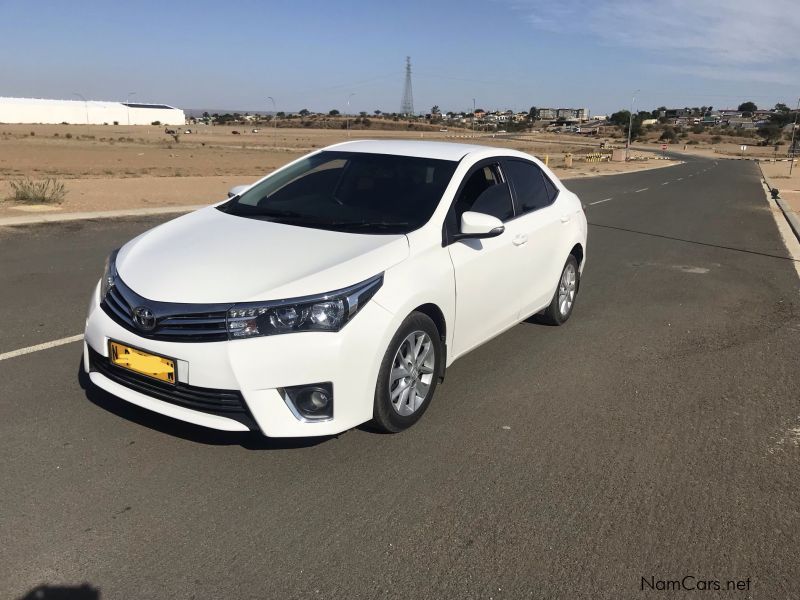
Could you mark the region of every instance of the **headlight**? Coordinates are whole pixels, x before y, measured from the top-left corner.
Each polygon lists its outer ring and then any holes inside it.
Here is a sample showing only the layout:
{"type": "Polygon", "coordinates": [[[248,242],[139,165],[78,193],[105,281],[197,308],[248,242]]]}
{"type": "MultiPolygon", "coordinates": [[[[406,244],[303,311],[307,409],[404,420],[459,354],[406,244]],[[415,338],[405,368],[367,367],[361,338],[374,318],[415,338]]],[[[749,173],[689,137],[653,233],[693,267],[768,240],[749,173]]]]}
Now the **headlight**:
{"type": "Polygon", "coordinates": [[[114,282],[117,275],[116,266],[116,259],[119,249],[112,252],[106,259],[103,275],[101,280],[100,295],[100,300],[102,303],[110,289],[114,286],[114,282]]]}
{"type": "Polygon", "coordinates": [[[339,331],[379,289],[383,282],[383,273],[356,285],[317,296],[259,303],[236,304],[228,310],[227,327],[230,339],[234,339],[308,331],[339,331]]]}

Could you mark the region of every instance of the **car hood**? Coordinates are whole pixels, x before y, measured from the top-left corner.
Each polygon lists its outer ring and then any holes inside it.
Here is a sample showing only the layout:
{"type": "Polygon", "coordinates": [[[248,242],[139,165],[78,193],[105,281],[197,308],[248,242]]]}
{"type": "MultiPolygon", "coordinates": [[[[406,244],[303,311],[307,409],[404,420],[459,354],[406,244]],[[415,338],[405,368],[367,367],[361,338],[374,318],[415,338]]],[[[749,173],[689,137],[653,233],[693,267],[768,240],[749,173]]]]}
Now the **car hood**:
{"type": "Polygon", "coordinates": [[[406,235],[366,235],[307,228],[229,215],[210,207],[183,216],[148,231],[124,245],[116,258],[117,273],[130,288],[145,298],[158,301],[186,303],[229,303],[289,298],[327,292],[357,283],[382,272],[405,259],[410,252],[406,235]]]}

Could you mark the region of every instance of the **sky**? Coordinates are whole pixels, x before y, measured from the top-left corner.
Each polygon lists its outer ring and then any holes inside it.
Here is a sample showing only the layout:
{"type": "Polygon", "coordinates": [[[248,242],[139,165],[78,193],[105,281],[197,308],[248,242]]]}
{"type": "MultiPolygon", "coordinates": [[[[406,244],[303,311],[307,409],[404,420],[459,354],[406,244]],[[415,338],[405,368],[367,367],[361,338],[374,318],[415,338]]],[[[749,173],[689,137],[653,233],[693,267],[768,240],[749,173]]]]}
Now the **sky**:
{"type": "Polygon", "coordinates": [[[366,2],[345,0],[329,2],[230,0],[223,2],[173,0],[124,2],[84,0],[0,0],[0,96],[74,99],[76,92],[90,99],[165,103],[184,108],[272,111],[271,95],[278,111],[400,111],[405,77],[405,56],[411,56],[414,109],[428,113],[435,104],[445,111],[471,110],[474,98],[477,108],[527,110],[531,107],[588,107],[592,114],[606,114],[635,105],[637,109],[694,106],[734,107],[748,99],[765,108],[781,101],[794,107],[800,94],[800,11],[795,0],[659,0],[522,0],[366,2]]]}

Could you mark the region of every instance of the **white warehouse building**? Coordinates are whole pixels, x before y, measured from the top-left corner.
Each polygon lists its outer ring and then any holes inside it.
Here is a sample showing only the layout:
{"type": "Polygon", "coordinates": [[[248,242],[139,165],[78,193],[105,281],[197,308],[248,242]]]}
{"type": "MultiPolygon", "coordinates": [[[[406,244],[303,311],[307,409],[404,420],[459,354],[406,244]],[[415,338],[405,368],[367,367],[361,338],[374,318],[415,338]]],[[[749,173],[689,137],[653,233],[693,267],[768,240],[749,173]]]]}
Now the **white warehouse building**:
{"type": "Polygon", "coordinates": [[[0,123],[51,124],[112,124],[116,122],[121,125],[149,125],[156,121],[166,125],[185,125],[186,119],[183,110],[164,104],[152,104],[125,102],[118,102],[16,98],[0,97],[0,123]]]}

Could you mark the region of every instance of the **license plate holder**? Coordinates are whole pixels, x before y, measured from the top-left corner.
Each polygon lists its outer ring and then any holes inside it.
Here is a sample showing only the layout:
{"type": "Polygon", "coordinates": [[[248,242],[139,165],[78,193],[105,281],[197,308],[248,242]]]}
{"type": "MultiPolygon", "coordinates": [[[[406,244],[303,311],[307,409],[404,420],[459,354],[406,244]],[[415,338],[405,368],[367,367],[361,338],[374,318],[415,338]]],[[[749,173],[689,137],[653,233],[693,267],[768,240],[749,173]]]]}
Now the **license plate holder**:
{"type": "Polygon", "coordinates": [[[176,385],[176,360],[119,342],[109,340],[108,345],[109,362],[114,366],[128,370],[142,376],[171,385],[176,385]]]}

